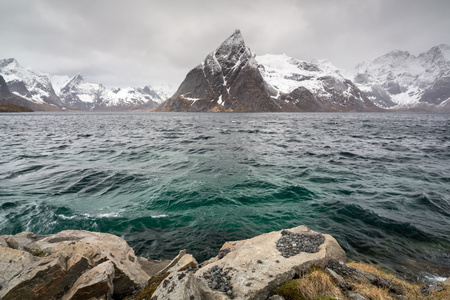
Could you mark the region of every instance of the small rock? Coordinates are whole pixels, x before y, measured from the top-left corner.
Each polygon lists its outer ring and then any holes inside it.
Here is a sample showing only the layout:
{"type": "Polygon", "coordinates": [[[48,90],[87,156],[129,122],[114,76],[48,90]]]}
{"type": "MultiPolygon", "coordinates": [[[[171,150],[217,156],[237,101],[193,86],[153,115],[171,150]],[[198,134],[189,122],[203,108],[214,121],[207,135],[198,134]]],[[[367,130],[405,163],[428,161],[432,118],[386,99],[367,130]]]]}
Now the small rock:
{"type": "Polygon", "coordinates": [[[347,295],[348,298],[352,300],[368,300],[367,298],[357,293],[353,292],[348,292],[347,295]]]}
{"type": "Polygon", "coordinates": [[[159,285],[153,294],[151,299],[203,299],[197,286],[196,281],[192,272],[186,272],[186,276],[179,276],[179,272],[174,272],[166,278],[172,283],[165,289],[163,285],[159,285]]]}
{"type": "Polygon", "coordinates": [[[37,241],[37,237],[34,233],[26,231],[12,236],[6,239],[8,246],[14,249],[21,250],[26,250],[27,246],[31,243],[37,241]]]}
{"type": "Polygon", "coordinates": [[[439,292],[445,289],[446,285],[444,283],[440,282],[433,284],[424,286],[421,290],[421,293],[426,296],[434,292],[439,292]]]}
{"type": "Polygon", "coordinates": [[[450,286],[450,278],[447,278],[446,280],[441,283],[445,284],[443,285],[450,286]]]}
{"type": "Polygon", "coordinates": [[[231,253],[231,249],[230,248],[227,248],[220,250],[218,254],[218,258],[221,259],[226,256],[230,251],[231,253]]]}
{"type": "Polygon", "coordinates": [[[198,268],[198,264],[194,257],[190,254],[186,254],[186,250],[181,250],[177,256],[164,268],[157,273],[158,275],[166,273],[170,273],[179,271],[183,271],[189,269],[194,269],[198,268]]]}
{"type": "Polygon", "coordinates": [[[386,278],[380,277],[378,277],[374,280],[369,282],[378,287],[384,289],[388,289],[390,293],[391,292],[398,295],[403,295],[406,293],[405,292],[402,286],[398,284],[397,284],[390,280],[386,278]]]}

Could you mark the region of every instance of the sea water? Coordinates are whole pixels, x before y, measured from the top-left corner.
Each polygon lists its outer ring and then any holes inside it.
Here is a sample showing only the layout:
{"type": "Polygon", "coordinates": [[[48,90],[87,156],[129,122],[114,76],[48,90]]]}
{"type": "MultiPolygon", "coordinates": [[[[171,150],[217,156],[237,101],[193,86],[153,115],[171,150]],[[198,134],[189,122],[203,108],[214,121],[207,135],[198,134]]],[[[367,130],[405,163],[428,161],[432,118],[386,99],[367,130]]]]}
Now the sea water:
{"type": "Polygon", "coordinates": [[[15,234],[25,230],[45,235],[67,229],[79,229],[112,233],[122,237],[134,248],[138,255],[153,259],[174,257],[180,249],[186,249],[200,261],[215,256],[225,241],[249,238],[262,233],[303,225],[317,231],[332,234],[351,258],[388,267],[398,272],[448,277],[450,268],[450,114],[275,113],[267,114],[149,113],[32,113],[32,114],[0,114],[0,234],[15,234]]]}

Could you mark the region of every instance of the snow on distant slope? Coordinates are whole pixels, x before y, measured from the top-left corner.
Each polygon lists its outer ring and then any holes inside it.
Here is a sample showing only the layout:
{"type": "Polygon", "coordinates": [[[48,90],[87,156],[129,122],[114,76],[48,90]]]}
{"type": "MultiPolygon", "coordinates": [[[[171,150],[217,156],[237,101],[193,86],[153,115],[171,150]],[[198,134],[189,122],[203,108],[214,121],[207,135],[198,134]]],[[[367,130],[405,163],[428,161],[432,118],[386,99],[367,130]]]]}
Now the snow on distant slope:
{"type": "Polygon", "coordinates": [[[61,89],[70,79],[70,77],[66,75],[55,75],[50,77],[55,93],[58,94],[60,93],[61,89]]]}
{"type": "Polygon", "coordinates": [[[292,58],[284,54],[280,55],[267,54],[260,56],[256,56],[260,71],[264,78],[278,93],[276,97],[277,99],[281,93],[288,94],[300,87],[304,87],[314,94],[324,97],[331,97],[329,90],[330,88],[339,89],[345,94],[348,88],[347,83],[348,80],[341,75],[339,70],[327,60],[318,60],[311,62],[306,62],[292,58]],[[329,86],[332,81],[334,86],[329,86]]]}
{"type": "Polygon", "coordinates": [[[159,85],[153,86],[152,89],[159,95],[160,99],[155,99],[154,101],[158,103],[161,103],[172,96],[175,92],[176,90],[169,84],[161,84],[159,85]]]}
{"type": "Polygon", "coordinates": [[[411,108],[419,106],[434,106],[446,101],[450,98],[450,46],[446,45],[439,45],[417,56],[412,55],[406,51],[393,51],[374,59],[359,64],[356,68],[355,82],[368,96],[373,101],[378,105],[382,107],[399,108],[411,108]]]}
{"type": "Polygon", "coordinates": [[[91,83],[86,81],[81,74],[77,74],[71,78],[62,86],[60,88],[59,96],[68,108],[73,109],[80,109],[84,110],[122,108],[132,108],[144,106],[151,108],[163,101],[165,96],[161,96],[157,91],[153,90],[149,85],[142,88],[127,87],[125,88],[107,88],[100,84],[91,83]]]}
{"type": "Polygon", "coordinates": [[[173,94],[173,90],[167,85],[162,85],[157,88],[153,88],[149,85],[144,87],[106,88],[101,84],[87,82],[80,74],[71,77],[63,75],[53,76],[38,73],[29,69],[23,67],[13,58],[0,60],[0,75],[2,75],[12,93],[19,95],[34,103],[41,104],[45,103],[68,109],[86,110],[97,109],[124,109],[143,108],[150,109],[162,102],[173,94]]]}
{"type": "Polygon", "coordinates": [[[51,83],[50,78],[46,75],[37,73],[20,65],[13,57],[9,59],[4,59],[0,60],[0,73],[4,78],[11,92],[21,96],[28,100],[38,104],[47,103],[60,107],[61,105],[59,99],[56,95],[51,83]]]}
{"type": "Polygon", "coordinates": [[[95,103],[96,99],[99,94],[101,89],[105,89],[101,85],[87,82],[84,79],[80,74],[74,76],[61,87],[59,95],[63,101],[63,102],[67,102],[67,99],[70,99],[70,101],[74,101],[78,98],[79,101],[87,103],[95,103]]]}
{"type": "Polygon", "coordinates": [[[146,86],[142,88],[138,88],[130,87],[122,88],[104,89],[102,92],[102,98],[104,99],[104,103],[108,106],[133,105],[144,105],[150,102],[154,102],[159,103],[165,100],[155,91],[149,86],[146,86]]]}

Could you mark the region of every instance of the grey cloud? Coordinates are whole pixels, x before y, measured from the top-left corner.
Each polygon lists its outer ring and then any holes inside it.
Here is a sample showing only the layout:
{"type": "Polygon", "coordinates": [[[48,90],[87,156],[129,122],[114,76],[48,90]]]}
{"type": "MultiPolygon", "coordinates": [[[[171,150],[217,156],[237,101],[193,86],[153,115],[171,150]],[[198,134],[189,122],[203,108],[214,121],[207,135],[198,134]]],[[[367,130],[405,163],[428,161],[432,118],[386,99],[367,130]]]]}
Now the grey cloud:
{"type": "Polygon", "coordinates": [[[293,1],[258,1],[242,0],[214,1],[198,0],[192,1],[96,0],[61,1],[39,0],[32,1],[16,0],[1,0],[0,5],[0,34],[2,42],[0,49],[0,58],[15,57],[23,64],[37,70],[53,74],[71,74],[82,73],[89,80],[111,86],[139,85],[169,82],[175,86],[181,82],[188,71],[199,63],[237,28],[241,29],[247,44],[256,54],[275,53],[284,53],[299,59],[327,58],[338,67],[350,69],[363,60],[376,57],[394,49],[410,50],[413,54],[425,51],[437,44],[450,42],[448,31],[450,21],[447,16],[450,6],[448,1],[391,0],[293,1]]]}

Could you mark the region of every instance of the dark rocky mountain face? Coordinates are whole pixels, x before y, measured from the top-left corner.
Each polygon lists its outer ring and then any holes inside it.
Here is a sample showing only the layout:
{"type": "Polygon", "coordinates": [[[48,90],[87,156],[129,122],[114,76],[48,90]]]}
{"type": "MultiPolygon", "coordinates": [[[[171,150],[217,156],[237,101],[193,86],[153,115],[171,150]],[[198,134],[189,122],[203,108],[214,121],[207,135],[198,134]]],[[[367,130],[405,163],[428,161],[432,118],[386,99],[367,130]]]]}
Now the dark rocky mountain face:
{"type": "Polygon", "coordinates": [[[11,93],[3,77],[0,74],[0,99],[4,99],[10,97],[11,95],[11,93]]]}
{"type": "Polygon", "coordinates": [[[22,112],[31,111],[39,111],[58,110],[58,108],[54,106],[45,103],[41,104],[35,103],[17,95],[11,92],[4,78],[0,74],[0,104],[7,105],[7,111],[24,111],[22,112]]]}
{"type": "Polygon", "coordinates": [[[174,95],[159,106],[158,111],[176,111],[217,112],[221,111],[238,112],[259,112],[282,111],[276,100],[269,97],[268,88],[260,73],[252,52],[246,46],[239,30],[237,30],[213,52],[208,55],[202,64],[190,71],[174,95]]]}

